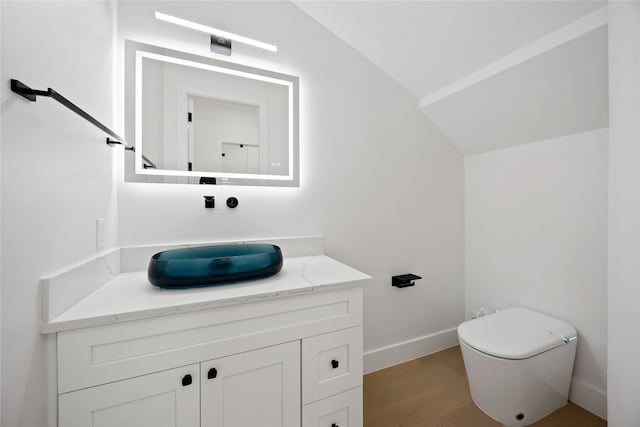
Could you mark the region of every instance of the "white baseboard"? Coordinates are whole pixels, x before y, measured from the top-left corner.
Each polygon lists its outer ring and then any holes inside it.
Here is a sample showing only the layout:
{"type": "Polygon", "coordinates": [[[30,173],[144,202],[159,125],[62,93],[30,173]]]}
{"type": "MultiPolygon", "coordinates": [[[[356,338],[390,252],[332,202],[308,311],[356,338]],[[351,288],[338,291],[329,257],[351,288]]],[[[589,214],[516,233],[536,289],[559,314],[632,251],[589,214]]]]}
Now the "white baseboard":
{"type": "Polygon", "coordinates": [[[606,420],[607,418],[607,395],[605,391],[597,388],[579,379],[573,378],[571,384],[569,400],[579,406],[606,420]]]}
{"type": "Polygon", "coordinates": [[[363,354],[364,364],[364,374],[369,373],[408,361],[458,345],[457,328],[452,328],[446,330],[423,336],[414,339],[367,351],[363,354]]]}

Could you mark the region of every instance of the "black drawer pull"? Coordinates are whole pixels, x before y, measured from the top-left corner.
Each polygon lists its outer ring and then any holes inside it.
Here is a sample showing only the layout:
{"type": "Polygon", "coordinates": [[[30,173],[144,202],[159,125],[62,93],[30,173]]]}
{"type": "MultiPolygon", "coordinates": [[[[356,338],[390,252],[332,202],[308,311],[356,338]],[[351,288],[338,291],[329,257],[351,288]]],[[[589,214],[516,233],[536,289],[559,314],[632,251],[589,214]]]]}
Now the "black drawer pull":
{"type": "Polygon", "coordinates": [[[331,427],[339,427],[339,425],[335,423],[332,423],[331,427]]]}
{"type": "Polygon", "coordinates": [[[191,384],[192,384],[192,377],[189,373],[182,378],[182,386],[187,386],[191,384]]]}
{"type": "Polygon", "coordinates": [[[331,365],[333,369],[335,369],[339,367],[339,361],[334,359],[331,361],[331,365]]]}
{"type": "Polygon", "coordinates": [[[212,368],[208,370],[207,377],[209,379],[213,379],[217,377],[217,370],[216,368],[212,368]]]}

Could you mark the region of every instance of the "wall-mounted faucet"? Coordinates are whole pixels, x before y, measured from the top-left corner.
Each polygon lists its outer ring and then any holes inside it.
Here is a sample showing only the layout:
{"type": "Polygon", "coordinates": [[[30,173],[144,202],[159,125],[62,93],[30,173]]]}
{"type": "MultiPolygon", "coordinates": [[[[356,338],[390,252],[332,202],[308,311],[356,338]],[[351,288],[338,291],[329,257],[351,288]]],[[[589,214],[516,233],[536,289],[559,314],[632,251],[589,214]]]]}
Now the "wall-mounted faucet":
{"type": "MultiPolygon", "coordinates": [[[[239,203],[238,199],[235,197],[231,196],[226,199],[226,206],[229,208],[233,209],[237,207],[239,203]]],[[[215,196],[203,196],[205,200],[205,208],[212,209],[210,208],[215,208],[215,196]]]]}

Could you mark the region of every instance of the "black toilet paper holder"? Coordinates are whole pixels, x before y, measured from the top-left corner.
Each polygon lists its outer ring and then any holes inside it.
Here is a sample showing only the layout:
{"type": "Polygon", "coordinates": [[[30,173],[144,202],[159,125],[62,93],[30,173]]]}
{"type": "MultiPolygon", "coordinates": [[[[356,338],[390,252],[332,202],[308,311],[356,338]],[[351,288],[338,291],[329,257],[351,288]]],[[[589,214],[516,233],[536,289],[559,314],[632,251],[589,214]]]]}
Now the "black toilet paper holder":
{"type": "Polygon", "coordinates": [[[392,285],[399,288],[403,288],[413,286],[415,286],[415,280],[422,279],[422,277],[414,274],[404,274],[400,275],[392,276],[392,285]]]}

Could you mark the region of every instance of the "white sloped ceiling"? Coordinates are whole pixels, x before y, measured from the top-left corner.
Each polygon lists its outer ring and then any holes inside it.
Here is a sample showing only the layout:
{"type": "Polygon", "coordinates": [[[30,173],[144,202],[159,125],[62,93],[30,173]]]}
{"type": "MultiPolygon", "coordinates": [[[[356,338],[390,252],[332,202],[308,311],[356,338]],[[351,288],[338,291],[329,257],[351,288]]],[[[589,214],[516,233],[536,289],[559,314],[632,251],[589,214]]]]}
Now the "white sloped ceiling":
{"type": "MultiPolygon", "coordinates": [[[[477,1],[473,2],[453,1],[302,1],[295,4],[374,63],[414,95],[418,101],[427,99],[459,81],[527,46],[603,7],[607,2],[575,1],[477,1]]],[[[469,155],[606,126],[608,121],[607,28],[603,25],[572,38],[526,60],[467,86],[424,106],[423,111],[464,155],[469,155]]]]}

